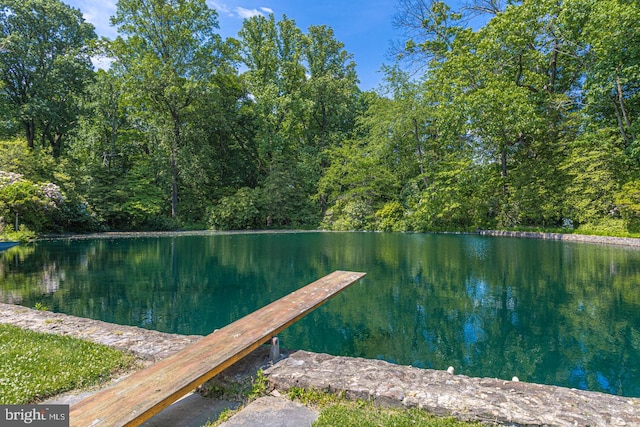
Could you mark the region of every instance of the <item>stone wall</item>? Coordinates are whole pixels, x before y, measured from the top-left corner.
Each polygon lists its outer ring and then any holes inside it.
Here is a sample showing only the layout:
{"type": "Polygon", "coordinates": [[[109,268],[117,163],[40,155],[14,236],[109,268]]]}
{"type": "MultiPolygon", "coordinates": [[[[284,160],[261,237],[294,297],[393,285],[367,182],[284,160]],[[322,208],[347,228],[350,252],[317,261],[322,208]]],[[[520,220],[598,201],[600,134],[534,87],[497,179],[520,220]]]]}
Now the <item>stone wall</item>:
{"type": "Polygon", "coordinates": [[[506,231],[494,230],[482,230],[477,233],[484,236],[512,237],[519,238],[528,238],[548,240],[557,240],[574,242],[578,242],[625,246],[640,247],[640,239],[636,238],[629,238],[572,234],[551,233],[533,232],[506,231]]]}
{"type": "Polygon", "coordinates": [[[266,370],[265,374],[276,389],[285,390],[294,387],[341,393],[352,399],[372,399],[379,404],[403,407],[417,407],[438,415],[454,417],[461,420],[513,426],[640,426],[640,399],[623,397],[566,388],[489,378],[473,378],[441,371],[396,365],[384,361],[333,356],[302,351],[297,351],[266,370]]]}

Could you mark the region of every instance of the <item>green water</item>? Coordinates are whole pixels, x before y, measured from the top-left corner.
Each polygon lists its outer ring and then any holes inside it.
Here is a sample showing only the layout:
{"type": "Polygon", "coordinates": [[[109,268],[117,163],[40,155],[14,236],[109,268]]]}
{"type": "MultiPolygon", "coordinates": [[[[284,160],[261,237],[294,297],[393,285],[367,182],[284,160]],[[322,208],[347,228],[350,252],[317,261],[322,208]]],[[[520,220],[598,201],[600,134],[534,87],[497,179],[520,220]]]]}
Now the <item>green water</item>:
{"type": "Polygon", "coordinates": [[[281,233],[80,240],[41,242],[29,247],[15,248],[0,254],[0,300],[32,307],[39,303],[54,311],[181,334],[207,334],[300,287],[337,269],[368,272],[365,278],[281,334],[281,346],[342,355],[384,359],[395,363],[440,369],[454,366],[459,374],[509,379],[517,375],[521,380],[640,397],[640,251],[628,248],[534,240],[455,235],[344,233],[281,233]]]}

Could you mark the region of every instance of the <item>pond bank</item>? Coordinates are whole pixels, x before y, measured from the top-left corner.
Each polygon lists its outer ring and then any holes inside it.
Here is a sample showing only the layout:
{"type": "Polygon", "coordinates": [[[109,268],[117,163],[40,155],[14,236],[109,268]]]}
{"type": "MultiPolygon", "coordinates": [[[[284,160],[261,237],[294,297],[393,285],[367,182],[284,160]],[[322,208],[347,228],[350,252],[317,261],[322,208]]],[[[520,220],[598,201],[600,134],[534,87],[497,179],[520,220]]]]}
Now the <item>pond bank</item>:
{"type": "Polygon", "coordinates": [[[636,247],[640,247],[640,238],[629,238],[605,236],[554,233],[534,232],[511,231],[491,230],[481,230],[476,233],[483,236],[505,237],[526,238],[548,240],[556,240],[574,242],[627,246],[636,247]]]}
{"type": "MultiPolygon", "coordinates": [[[[331,231],[317,230],[247,230],[225,231],[203,230],[193,230],[191,231],[170,231],[148,232],[109,232],[82,234],[56,235],[47,235],[41,236],[37,240],[62,240],[66,239],[75,240],[129,238],[141,238],[164,237],[221,235],[238,234],[307,233],[325,232],[331,233],[331,231]]],[[[523,238],[588,243],[640,247],[640,238],[632,238],[605,236],[536,232],[493,230],[479,230],[475,232],[437,233],[433,234],[475,234],[485,236],[523,238]]]]}
{"type": "Polygon", "coordinates": [[[125,326],[53,312],[36,310],[16,305],[0,303],[0,323],[6,323],[37,332],[49,333],[74,337],[110,346],[125,351],[129,351],[142,360],[153,362],[160,360],[199,340],[202,336],[188,336],[164,333],[130,326],[125,326]]]}
{"type": "MultiPolygon", "coordinates": [[[[343,391],[350,398],[371,398],[384,405],[422,408],[439,415],[451,415],[463,420],[472,420],[510,425],[547,426],[640,426],[640,399],[616,396],[557,387],[485,378],[472,378],[461,375],[452,375],[446,372],[395,365],[383,361],[331,356],[301,351],[293,352],[265,371],[272,387],[283,391],[294,386],[337,392],[343,391]]],[[[7,323],[36,331],[77,337],[127,350],[148,361],[157,361],[183,348],[202,337],[161,333],[136,327],[122,326],[94,320],[0,303],[0,323],[7,323]]],[[[258,367],[243,368],[249,371],[258,367]]]]}

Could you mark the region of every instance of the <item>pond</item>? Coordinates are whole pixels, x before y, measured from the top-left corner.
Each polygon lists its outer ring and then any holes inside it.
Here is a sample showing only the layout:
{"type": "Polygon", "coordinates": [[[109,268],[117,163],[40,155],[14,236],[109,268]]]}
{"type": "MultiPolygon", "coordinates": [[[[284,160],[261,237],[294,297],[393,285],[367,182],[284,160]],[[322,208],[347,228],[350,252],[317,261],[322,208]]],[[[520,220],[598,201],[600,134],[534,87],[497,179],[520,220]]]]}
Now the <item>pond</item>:
{"type": "Polygon", "coordinates": [[[457,374],[508,379],[517,376],[524,381],[598,391],[640,398],[640,250],[629,248],[578,243],[464,235],[302,232],[298,233],[248,233],[46,241],[0,253],[0,300],[32,307],[43,306],[57,312],[181,334],[207,334],[337,269],[368,272],[365,278],[280,334],[281,346],[340,355],[382,359],[400,364],[439,369],[455,366],[457,374]]]}

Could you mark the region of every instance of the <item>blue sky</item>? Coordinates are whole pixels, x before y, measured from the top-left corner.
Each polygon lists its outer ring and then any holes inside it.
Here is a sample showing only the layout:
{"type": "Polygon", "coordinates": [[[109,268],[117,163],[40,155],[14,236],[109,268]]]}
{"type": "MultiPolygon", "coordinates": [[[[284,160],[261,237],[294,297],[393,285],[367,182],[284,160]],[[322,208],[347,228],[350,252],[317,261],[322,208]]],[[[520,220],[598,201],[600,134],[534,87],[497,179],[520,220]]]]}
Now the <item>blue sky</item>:
{"type": "MultiPolygon", "coordinates": [[[[379,71],[382,65],[389,62],[386,57],[391,41],[396,37],[392,25],[392,17],[395,12],[396,0],[337,0],[321,1],[299,0],[207,0],[209,6],[218,11],[220,27],[219,31],[222,37],[235,37],[242,24],[243,19],[259,13],[266,15],[273,12],[278,20],[284,14],[290,19],[295,20],[298,27],[305,32],[310,25],[326,25],[333,28],[337,40],[343,42],[347,51],[353,55],[360,81],[360,87],[364,90],[375,89],[382,80],[382,75],[379,71]]],[[[62,0],[66,3],[81,10],[86,20],[94,25],[98,34],[114,39],[117,31],[109,25],[109,17],[115,14],[117,0],[62,0]]]]}

